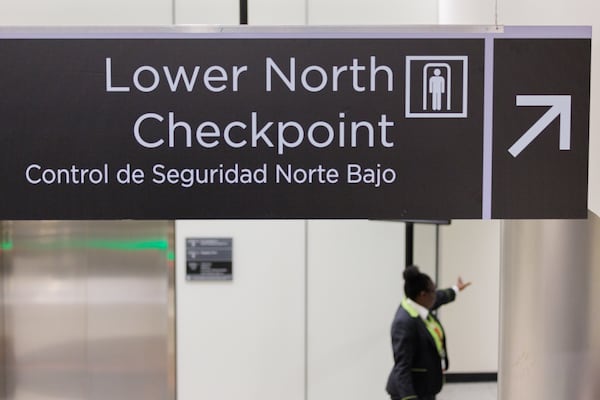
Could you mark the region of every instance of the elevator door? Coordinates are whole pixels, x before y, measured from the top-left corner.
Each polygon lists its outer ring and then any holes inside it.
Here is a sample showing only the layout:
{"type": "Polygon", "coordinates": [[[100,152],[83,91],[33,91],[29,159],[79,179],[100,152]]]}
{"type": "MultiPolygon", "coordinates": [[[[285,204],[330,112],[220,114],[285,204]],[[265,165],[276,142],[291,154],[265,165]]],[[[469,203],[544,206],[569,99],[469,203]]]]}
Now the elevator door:
{"type": "Polygon", "coordinates": [[[0,249],[0,293],[1,375],[0,398],[11,400],[82,399],[105,400],[162,400],[175,398],[173,250],[174,222],[166,221],[3,221],[2,226],[2,241],[0,249]]]}

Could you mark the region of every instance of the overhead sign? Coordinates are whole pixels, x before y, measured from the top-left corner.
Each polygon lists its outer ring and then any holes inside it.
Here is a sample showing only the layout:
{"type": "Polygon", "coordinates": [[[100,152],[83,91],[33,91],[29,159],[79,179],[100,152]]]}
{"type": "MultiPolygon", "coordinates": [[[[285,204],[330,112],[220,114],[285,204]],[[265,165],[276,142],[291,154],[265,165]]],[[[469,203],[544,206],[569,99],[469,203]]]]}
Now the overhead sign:
{"type": "Polygon", "coordinates": [[[436,219],[471,218],[585,218],[587,211],[587,179],[591,29],[576,28],[510,28],[465,32],[410,32],[400,29],[296,29],[292,31],[259,31],[248,28],[221,29],[218,33],[169,30],[154,32],[0,31],[0,219],[351,218],[436,219]]]}

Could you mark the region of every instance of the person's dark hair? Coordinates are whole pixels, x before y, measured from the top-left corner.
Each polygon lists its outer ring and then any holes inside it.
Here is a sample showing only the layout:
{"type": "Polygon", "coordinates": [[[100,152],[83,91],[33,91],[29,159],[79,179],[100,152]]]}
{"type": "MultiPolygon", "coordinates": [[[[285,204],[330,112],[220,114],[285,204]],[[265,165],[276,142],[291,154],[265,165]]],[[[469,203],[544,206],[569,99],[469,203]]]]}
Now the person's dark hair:
{"type": "Polygon", "coordinates": [[[418,267],[414,265],[410,265],[404,270],[403,275],[405,281],[404,286],[404,291],[406,296],[414,301],[418,295],[422,291],[427,291],[429,288],[432,281],[430,277],[426,273],[421,273],[418,267]]]}

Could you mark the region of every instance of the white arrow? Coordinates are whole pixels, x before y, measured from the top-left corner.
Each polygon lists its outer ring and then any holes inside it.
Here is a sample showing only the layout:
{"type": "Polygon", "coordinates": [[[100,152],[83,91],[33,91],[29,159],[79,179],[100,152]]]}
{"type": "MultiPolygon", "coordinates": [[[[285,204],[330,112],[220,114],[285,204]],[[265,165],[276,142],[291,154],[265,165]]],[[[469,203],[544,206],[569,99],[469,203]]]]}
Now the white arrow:
{"type": "Polygon", "coordinates": [[[560,129],[559,150],[570,150],[571,126],[571,95],[516,95],[516,106],[552,106],[549,110],[524,134],[507,150],[516,158],[557,116],[560,118],[560,129]]]}

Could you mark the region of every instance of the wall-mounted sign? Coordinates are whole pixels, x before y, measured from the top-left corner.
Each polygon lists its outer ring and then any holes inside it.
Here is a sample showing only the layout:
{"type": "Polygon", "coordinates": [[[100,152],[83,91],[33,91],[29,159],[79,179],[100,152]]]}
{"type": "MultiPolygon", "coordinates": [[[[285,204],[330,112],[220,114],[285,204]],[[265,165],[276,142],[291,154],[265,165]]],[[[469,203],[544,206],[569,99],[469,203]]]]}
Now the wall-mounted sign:
{"type": "Polygon", "coordinates": [[[232,258],[232,238],[186,238],[186,280],[232,280],[233,269],[232,258]]]}
{"type": "Polygon", "coordinates": [[[585,27],[480,29],[412,32],[399,28],[259,30],[241,27],[203,33],[166,29],[155,32],[101,32],[0,30],[0,207],[0,219],[354,218],[401,219],[510,218],[575,218],[586,217],[589,119],[591,29],[585,27]]]}

